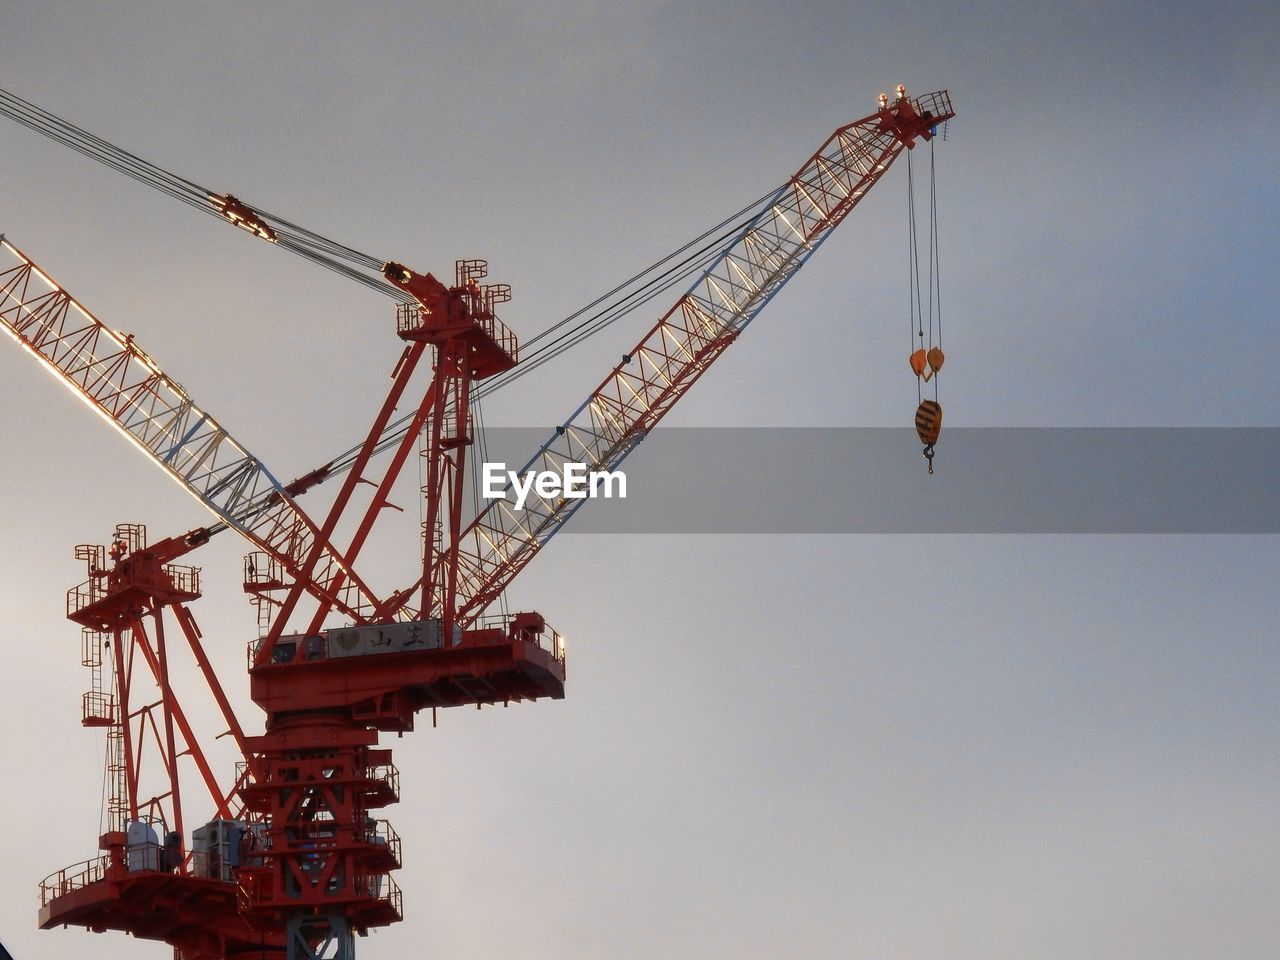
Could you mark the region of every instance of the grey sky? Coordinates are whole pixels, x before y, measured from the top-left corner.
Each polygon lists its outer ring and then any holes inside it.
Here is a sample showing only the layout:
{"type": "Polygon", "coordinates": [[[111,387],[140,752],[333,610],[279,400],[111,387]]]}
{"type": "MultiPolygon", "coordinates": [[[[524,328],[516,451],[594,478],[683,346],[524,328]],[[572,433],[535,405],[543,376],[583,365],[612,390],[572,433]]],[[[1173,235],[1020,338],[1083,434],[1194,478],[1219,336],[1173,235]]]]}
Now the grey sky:
{"type": "MultiPolygon", "coordinates": [[[[539,609],[570,640],[567,701],[441,716],[441,727],[393,741],[406,801],[388,813],[406,843],[406,921],[359,944],[365,958],[432,952],[464,960],[516,949],[532,958],[1114,958],[1263,960],[1278,943],[1276,537],[612,536],[561,537],[515,584],[512,606],[539,609]]],[[[948,369],[942,395],[948,426],[1276,426],[1277,190],[1280,25],[1270,4],[579,4],[6,4],[0,23],[0,85],[172,170],[368,251],[440,273],[456,258],[481,256],[516,295],[503,317],[523,335],[543,328],[786,178],[837,125],[869,113],[879,90],[950,88],[959,114],[938,154],[948,369]]],[[[6,121],[0,125],[0,228],[109,325],[128,331],[278,475],[306,471],[361,437],[398,350],[387,300],[230,230],[6,121]]],[[[0,938],[15,956],[166,957],[165,947],[75,931],[35,932],[35,884],[47,873],[93,854],[98,831],[101,739],[77,724],[84,671],[61,593],[82,577],[71,549],[133,519],[163,537],[205,521],[198,506],[8,342],[1,344],[0,589],[12,636],[6,673],[0,938]]],[[[890,174],[671,417],[679,425],[902,427],[916,407],[906,357],[905,168],[890,174]]],[[[562,420],[640,332],[638,324],[605,335],[486,404],[492,424],[542,427],[562,420]]],[[[242,664],[255,625],[237,584],[240,545],[222,538],[202,552],[207,596],[194,607],[220,671],[250,721],[242,664]]],[[[386,538],[381,582],[400,582],[413,544],[386,538]]],[[[710,497],[714,486],[690,464],[689,497],[710,497]]]]}

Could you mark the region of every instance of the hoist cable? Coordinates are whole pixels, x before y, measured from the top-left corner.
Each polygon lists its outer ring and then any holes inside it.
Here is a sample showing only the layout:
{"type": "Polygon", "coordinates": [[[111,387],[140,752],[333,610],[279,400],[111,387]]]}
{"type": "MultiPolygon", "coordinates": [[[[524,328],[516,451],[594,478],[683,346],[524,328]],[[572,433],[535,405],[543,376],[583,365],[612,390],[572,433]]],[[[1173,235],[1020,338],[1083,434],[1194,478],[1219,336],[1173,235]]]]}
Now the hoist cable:
{"type": "Polygon", "coordinates": [[[937,345],[941,350],[942,344],[942,321],[941,298],[940,263],[939,244],[938,239],[939,235],[937,217],[936,178],[934,158],[934,144],[932,140],[930,144],[931,190],[931,220],[933,236],[932,245],[934,253],[934,261],[932,266],[936,288],[937,326],[937,345]]]}
{"type": "Polygon", "coordinates": [[[359,251],[290,222],[279,216],[255,207],[254,211],[272,224],[278,232],[285,232],[306,240],[313,245],[329,250],[334,256],[342,258],[375,271],[380,271],[384,262],[372,256],[359,251]]]}
{"type": "Polygon", "coordinates": [[[281,239],[278,244],[288,250],[323,267],[377,291],[394,297],[401,302],[412,302],[411,299],[386,283],[336,260],[325,256],[305,247],[297,246],[290,240],[281,239]]]}
{"type": "Polygon", "coordinates": [[[119,156],[111,155],[95,143],[95,139],[76,128],[67,131],[61,130],[58,126],[42,123],[39,118],[34,119],[15,109],[8,99],[9,95],[0,90],[0,112],[26,127],[53,139],[90,158],[108,165],[127,176],[192,206],[208,209],[208,201],[202,192],[189,190],[182,182],[160,176],[143,162],[126,154],[119,156]]]}
{"type": "MultiPolygon", "coordinates": [[[[581,330],[570,340],[529,360],[490,381],[477,385],[473,395],[478,399],[486,397],[524,375],[551,361],[569,349],[642,306],[650,299],[679,281],[682,277],[674,277],[661,287],[654,289],[646,298],[627,305],[624,309],[604,318],[593,327],[581,330]]],[[[390,423],[374,448],[375,456],[396,445],[403,437],[413,416],[407,415],[390,423]]],[[[351,466],[360,447],[353,446],[326,465],[330,473],[343,472],[351,466]]]]}
{"type": "MultiPolygon", "coordinates": [[[[911,329],[911,348],[913,355],[917,348],[923,350],[923,322],[919,287],[918,242],[916,223],[913,168],[911,152],[907,153],[908,183],[908,210],[909,224],[908,233],[909,255],[909,309],[911,329]]],[[[917,387],[918,403],[923,402],[923,388],[921,375],[917,372],[917,387]]]]}
{"type": "MultiPolygon", "coordinates": [[[[760,200],[729,219],[739,221],[729,230],[682,261],[588,317],[550,343],[545,344],[513,370],[478,385],[472,396],[478,400],[561,355],[567,350],[645,305],[651,300],[705,267],[720,254],[722,240],[741,231],[743,212],[754,212],[760,200]]],[[[406,414],[388,425],[374,447],[372,455],[378,455],[395,446],[404,438],[414,414],[406,414]]],[[[327,478],[343,473],[353,466],[362,446],[356,444],[321,467],[327,478]]],[[[615,288],[611,293],[617,293],[690,247],[686,245],[615,288]]],[[[264,502],[252,504],[237,520],[245,523],[271,508],[264,502]]],[[[539,336],[563,325],[562,320],[539,336]]],[[[610,293],[594,301],[598,304],[608,299],[610,293]]]]}
{"type": "Polygon", "coordinates": [[[930,194],[928,258],[928,345],[931,349],[934,345],[934,304],[935,282],[935,232],[933,228],[934,220],[934,174],[931,154],[930,175],[930,194]]]}
{"type": "MultiPolygon", "coordinates": [[[[937,213],[936,198],[936,175],[934,146],[931,140],[930,145],[930,263],[929,271],[930,281],[930,344],[932,349],[934,342],[935,310],[938,327],[938,349],[941,349],[941,338],[940,273],[938,255],[937,213]]],[[[939,402],[939,372],[934,370],[934,401],[939,402]]]]}

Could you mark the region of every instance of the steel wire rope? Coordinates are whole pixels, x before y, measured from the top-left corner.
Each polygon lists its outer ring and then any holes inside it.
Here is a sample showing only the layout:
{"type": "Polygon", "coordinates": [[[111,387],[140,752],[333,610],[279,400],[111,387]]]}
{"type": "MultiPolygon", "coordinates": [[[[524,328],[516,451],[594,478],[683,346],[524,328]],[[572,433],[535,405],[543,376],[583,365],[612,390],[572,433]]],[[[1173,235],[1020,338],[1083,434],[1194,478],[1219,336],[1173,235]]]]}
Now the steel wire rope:
{"type": "MultiPolygon", "coordinates": [[[[931,354],[935,344],[934,337],[935,309],[938,329],[937,347],[941,351],[940,265],[938,259],[938,244],[935,159],[934,144],[931,139],[930,145],[929,222],[929,299],[928,303],[929,323],[929,345],[931,354]]],[[[939,370],[933,369],[934,403],[939,401],[939,370]]]]}
{"type": "MultiPolygon", "coordinates": [[[[608,299],[649,274],[717,231],[726,226],[741,221],[743,217],[776,195],[776,189],[764,195],[723,220],[688,242],[621,283],[567,317],[544,330],[529,340],[526,344],[532,345],[601,303],[605,303],[608,299]]],[[[754,219],[756,214],[749,219],[754,219]]]]}
{"type": "Polygon", "coordinates": [[[91,150],[94,158],[120,169],[122,165],[132,167],[160,181],[167,181],[170,187],[184,190],[191,196],[204,199],[205,189],[198,184],[163,169],[46,110],[0,88],[0,111],[46,136],[71,146],[74,141],[83,141],[76,149],[91,150]]]}
{"type": "MultiPolygon", "coordinates": [[[[528,346],[542,343],[520,366],[477,389],[477,400],[535,370],[608,327],[715,260],[726,240],[738,234],[760,215],[763,205],[777,194],[769,192],[527,341],[528,346]],[[674,265],[666,265],[727,225],[731,227],[674,265]],[[603,304],[607,306],[574,324],[585,312],[603,304]],[[569,323],[570,328],[544,343],[569,323]],[[642,280],[637,287],[617,296],[642,280]]],[[[213,204],[214,192],[162,168],[1,88],[0,113],[39,133],[148,186],[219,219],[227,219],[213,204]]],[[[403,302],[413,302],[406,294],[379,278],[362,273],[347,263],[378,271],[384,262],[269,212],[251,206],[255,214],[275,230],[278,245],[333,272],[403,302]]],[[[407,417],[393,423],[375,448],[379,453],[402,438],[407,417]]],[[[353,448],[328,463],[330,474],[348,469],[358,448],[353,448]]],[[[239,520],[259,515],[265,507],[252,505],[239,520]]],[[[226,528],[224,524],[217,524],[214,531],[226,528]]]]}
{"type": "MultiPolygon", "coordinates": [[[[919,289],[920,279],[913,168],[911,152],[907,152],[908,183],[908,211],[909,225],[908,234],[909,256],[909,310],[912,335],[911,339],[912,353],[917,349],[924,350],[924,337],[921,294],[919,289]]],[[[922,376],[917,372],[917,387],[918,403],[923,402],[922,376]]]]}
{"type": "MultiPolygon", "coordinates": [[[[637,301],[614,315],[604,319],[591,329],[583,329],[571,340],[518,366],[511,371],[477,387],[474,395],[478,398],[483,398],[556,358],[569,349],[635,310],[651,299],[680,281],[684,277],[676,276],[641,300],[637,301]]],[[[403,437],[412,416],[408,414],[391,423],[374,448],[375,454],[383,452],[403,437]]],[[[359,448],[353,447],[326,465],[331,472],[340,472],[349,468],[359,448]]]]}
{"type": "Polygon", "coordinates": [[[688,278],[700,269],[717,258],[714,254],[694,263],[687,269],[664,280],[657,286],[645,292],[631,303],[621,302],[562,335],[516,367],[479,389],[482,395],[487,395],[527,375],[587,339],[593,336],[688,278]]]}
{"type": "MultiPolygon", "coordinates": [[[[548,362],[632,312],[713,261],[719,253],[718,239],[681,264],[680,272],[668,276],[657,286],[646,291],[637,299],[625,303],[640,291],[635,291],[584,321],[556,341],[568,336],[572,339],[547,345],[540,351],[535,351],[534,358],[484,384],[478,385],[472,397],[481,399],[548,362]],[[714,247],[713,253],[706,255],[705,251],[714,247]],[[702,259],[693,259],[702,253],[702,259]]],[[[406,414],[389,424],[375,445],[372,455],[379,455],[399,443],[407,432],[414,415],[406,414]]],[[[362,445],[355,445],[329,461],[321,469],[325,471],[325,479],[340,474],[353,467],[362,445]]],[[[246,523],[261,515],[270,507],[265,501],[252,504],[234,519],[239,523],[246,523]]],[[[215,533],[227,528],[225,523],[219,523],[210,528],[215,533]]],[[[661,265],[671,258],[666,257],[656,263],[661,265]]],[[[624,284],[615,289],[626,288],[624,284]]]]}
{"type": "MultiPolygon", "coordinates": [[[[776,190],[696,238],[701,240],[726,223],[733,222],[733,226],[684,260],[598,311],[534,352],[509,372],[477,386],[473,396],[481,399],[538,368],[621,319],[713,262],[721,252],[724,239],[741,232],[745,225],[758,216],[757,207],[776,194],[776,190]]],[[[413,418],[410,413],[390,423],[374,449],[375,454],[382,453],[403,438],[407,425],[413,418]]],[[[593,301],[597,305],[665,264],[689,248],[695,239],[593,301]]],[[[339,473],[349,468],[360,446],[353,446],[325,464],[331,473],[339,473]]],[[[580,310],[564,320],[557,322],[528,342],[535,342],[584,312],[580,310]]]]}
{"type": "Polygon", "coordinates": [[[754,202],[618,286],[595,301],[534,337],[529,343],[536,342],[581,314],[591,306],[600,304],[629,285],[653,272],[726,224],[733,223],[729,229],[680,262],[654,277],[541,347],[523,360],[519,366],[478,388],[478,395],[485,396],[529,373],[604,329],[675,285],[703,270],[723,254],[725,240],[738,234],[760,216],[759,206],[776,195],[776,190],[754,202]]]}
{"type": "Polygon", "coordinates": [[[937,210],[934,141],[930,141],[930,162],[931,220],[933,236],[932,246],[934,253],[933,269],[936,286],[937,330],[938,335],[937,346],[942,349],[942,323],[939,236],[937,210]]]}
{"type": "MultiPolygon", "coordinates": [[[[221,220],[227,219],[214,204],[215,192],[164,169],[114,144],[7,91],[0,89],[0,112],[23,125],[135,180],[221,220]]],[[[377,277],[367,275],[339,261],[345,261],[379,272],[383,261],[262,210],[250,208],[277,233],[277,245],[401,302],[412,302],[408,295],[377,277]]]]}
{"type": "MultiPolygon", "coordinates": [[[[763,204],[777,194],[773,191],[733,215],[617,286],[592,303],[599,304],[663,266],[726,223],[733,223],[730,228],[683,260],[620,297],[537,350],[519,366],[478,387],[472,396],[481,399],[538,368],[621,319],[706,267],[723,254],[723,243],[728,238],[739,234],[761,215],[763,204]]],[[[381,454],[402,440],[414,415],[407,414],[388,425],[374,447],[373,455],[381,454]]],[[[352,468],[362,445],[356,445],[327,462],[321,469],[325,471],[325,480],[352,468]]],[[[270,508],[265,501],[252,504],[233,519],[240,523],[248,523],[270,508]]],[[[563,326],[566,321],[582,314],[580,309],[564,321],[559,321],[529,341],[534,342],[563,326]]],[[[210,528],[212,533],[222,532],[228,525],[221,521],[210,528]]],[[[345,269],[317,257],[317,262],[331,269],[345,269]]]]}
{"type": "MultiPolygon", "coordinates": [[[[226,219],[209,202],[214,193],[196,183],[169,172],[9,92],[0,90],[0,111],[24,125],[219,219],[226,219]]],[[[773,192],[762,196],[597,299],[528,340],[530,347],[646,276],[729,223],[736,227],[682,262],[649,281],[605,310],[593,315],[533,353],[517,374],[487,386],[490,392],[524,375],[630,312],[621,308],[628,298],[636,298],[636,305],[671,287],[659,281],[665,276],[683,277],[682,268],[741,228],[744,215],[752,212],[773,196],[773,192]],[[617,311],[606,320],[607,311],[617,311]]],[[[382,261],[302,227],[267,211],[252,207],[256,214],[277,229],[278,245],[321,266],[403,302],[412,302],[404,293],[378,279],[334,261],[338,257],[371,269],[381,269],[382,261]]]]}
{"type": "Polygon", "coordinates": [[[122,150],[114,155],[100,144],[109,145],[85,131],[61,121],[54,123],[46,121],[38,115],[34,119],[21,109],[16,110],[10,102],[11,94],[0,90],[0,111],[15,121],[88,157],[110,166],[129,177],[157,189],[187,204],[201,208],[208,207],[207,198],[200,189],[192,190],[179,178],[161,176],[145,162],[122,150]]]}

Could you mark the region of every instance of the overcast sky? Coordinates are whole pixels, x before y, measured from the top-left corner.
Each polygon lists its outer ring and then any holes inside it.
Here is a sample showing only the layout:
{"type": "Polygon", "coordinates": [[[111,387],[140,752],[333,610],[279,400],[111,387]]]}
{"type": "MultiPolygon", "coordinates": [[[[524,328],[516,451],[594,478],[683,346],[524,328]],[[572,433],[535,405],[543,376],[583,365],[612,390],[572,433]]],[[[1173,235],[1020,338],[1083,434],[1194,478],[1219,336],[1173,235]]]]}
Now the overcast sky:
{"type": "MultiPolygon", "coordinates": [[[[512,607],[539,609],[570,641],[566,701],[442,714],[440,727],[393,741],[405,802],[387,812],[404,839],[406,920],[358,944],[361,956],[588,958],[1273,959],[1279,931],[1276,536],[705,536],[593,534],[560,537],[512,588],[512,607]]],[[[77,3],[3,4],[0,85],[166,168],[371,253],[446,274],[455,258],[483,256],[515,296],[502,315],[522,335],[540,330],[787,178],[837,126],[871,112],[880,90],[950,88],[959,115],[937,153],[948,364],[942,397],[949,427],[1276,427],[1280,25],[1272,4],[1229,4],[467,3],[77,3]]],[[[0,121],[0,229],[105,322],[129,333],[278,476],[302,474],[362,437],[398,352],[389,300],[258,242],[5,120],[0,121]]],[[[107,540],[116,521],[145,521],[156,539],[205,523],[206,513],[11,343],[0,343],[0,594],[10,633],[4,688],[0,939],[16,957],[166,958],[164,945],[35,927],[37,881],[95,853],[101,803],[101,737],[79,726],[79,631],[63,619],[63,590],[84,578],[73,545],[107,540]]],[[[906,363],[906,168],[891,172],[670,418],[681,426],[909,426],[917,400],[906,363]]],[[[489,400],[490,424],[543,427],[563,420],[653,318],[635,318],[489,400]]],[[[240,546],[223,537],[200,552],[207,594],[194,608],[220,673],[252,727],[242,665],[256,626],[238,585],[240,546]]],[[[399,585],[417,525],[411,507],[369,576],[399,585]]],[[[686,496],[710,498],[726,481],[688,464],[686,496]]],[[[946,430],[934,482],[946,485],[946,430]]],[[[189,710],[212,715],[193,684],[189,710]]]]}

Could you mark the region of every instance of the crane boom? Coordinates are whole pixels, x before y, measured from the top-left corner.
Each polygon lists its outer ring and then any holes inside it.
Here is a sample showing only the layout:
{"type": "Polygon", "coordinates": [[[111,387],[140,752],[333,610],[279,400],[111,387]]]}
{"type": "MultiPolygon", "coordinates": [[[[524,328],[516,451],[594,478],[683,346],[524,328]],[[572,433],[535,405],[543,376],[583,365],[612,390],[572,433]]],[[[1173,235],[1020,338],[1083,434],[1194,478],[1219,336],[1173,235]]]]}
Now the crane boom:
{"type": "MultiPolygon", "coordinates": [[[[317,527],[294,503],[289,485],[282,485],[260,460],[247,451],[128,335],[117,332],[99,321],[8,240],[0,238],[0,326],[76,394],[136,445],[224,523],[280,561],[287,570],[296,570],[316,543],[317,527]]],[[[358,606],[377,607],[377,601],[343,563],[337,552],[325,545],[325,566],[344,571],[348,590],[341,596],[327,596],[322,587],[334,577],[308,579],[308,584],[353,617],[358,606]]],[[[214,531],[208,528],[188,535],[193,547],[214,531]]]]}
{"type": "MultiPolygon", "coordinates": [[[[904,148],[911,148],[917,138],[930,139],[937,126],[954,116],[946,90],[909,100],[900,90],[899,98],[875,113],[837,129],[680,298],[519,471],[561,471],[566,463],[583,463],[592,471],[614,470],[737,337],[881,177],[904,148]]],[[[458,557],[457,620],[463,627],[474,621],[585,501],[581,499],[530,499],[519,512],[508,499],[493,499],[464,533],[458,557]]]]}

